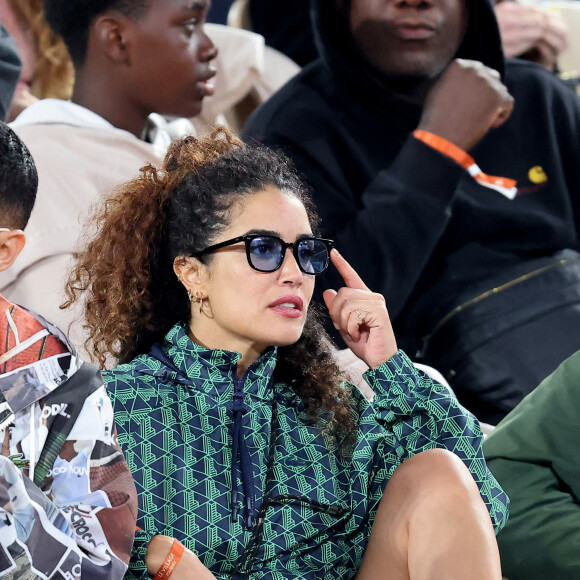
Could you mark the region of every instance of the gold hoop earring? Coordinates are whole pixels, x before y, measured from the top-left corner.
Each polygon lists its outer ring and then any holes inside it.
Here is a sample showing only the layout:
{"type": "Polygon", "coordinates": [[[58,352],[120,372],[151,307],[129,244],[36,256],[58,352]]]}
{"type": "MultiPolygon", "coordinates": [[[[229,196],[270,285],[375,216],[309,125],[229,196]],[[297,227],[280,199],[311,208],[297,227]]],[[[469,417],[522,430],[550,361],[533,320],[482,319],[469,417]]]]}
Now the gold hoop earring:
{"type": "Polygon", "coordinates": [[[201,315],[203,304],[203,298],[199,292],[196,292],[195,295],[195,302],[199,302],[199,312],[201,315]]]}

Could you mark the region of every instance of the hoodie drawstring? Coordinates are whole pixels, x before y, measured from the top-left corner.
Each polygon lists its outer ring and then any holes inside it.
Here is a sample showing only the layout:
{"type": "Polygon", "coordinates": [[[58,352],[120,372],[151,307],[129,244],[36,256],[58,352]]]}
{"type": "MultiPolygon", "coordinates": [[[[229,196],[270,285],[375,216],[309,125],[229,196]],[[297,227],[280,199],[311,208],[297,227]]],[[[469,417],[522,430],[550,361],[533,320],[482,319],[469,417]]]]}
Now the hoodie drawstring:
{"type": "Polygon", "coordinates": [[[235,387],[233,401],[233,426],[232,435],[233,441],[231,475],[231,508],[232,522],[236,522],[238,518],[238,500],[237,481],[241,471],[241,475],[244,497],[244,516],[246,528],[252,528],[255,522],[255,498],[253,477],[251,461],[245,440],[242,427],[243,416],[248,410],[243,400],[243,379],[234,379],[235,387]]]}
{"type": "MultiPolygon", "coordinates": [[[[246,445],[242,427],[243,415],[249,411],[244,401],[243,385],[245,376],[241,379],[234,379],[234,392],[232,413],[233,417],[232,440],[233,438],[231,473],[231,493],[230,506],[232,522],[237,522],[239,509],[238,504],[238,498],[237,481],[241,470],[241,476],[244,498],[244,516],[246,528],[250,528],[255,525],[256,517],[254,479],[250,455],[246,445]]],[[[160,344],[156,343],[152,348],[150,354],[159,360],[172,371],[180,375],[180,371],[173,361],[165,354],[160,344]]]]}

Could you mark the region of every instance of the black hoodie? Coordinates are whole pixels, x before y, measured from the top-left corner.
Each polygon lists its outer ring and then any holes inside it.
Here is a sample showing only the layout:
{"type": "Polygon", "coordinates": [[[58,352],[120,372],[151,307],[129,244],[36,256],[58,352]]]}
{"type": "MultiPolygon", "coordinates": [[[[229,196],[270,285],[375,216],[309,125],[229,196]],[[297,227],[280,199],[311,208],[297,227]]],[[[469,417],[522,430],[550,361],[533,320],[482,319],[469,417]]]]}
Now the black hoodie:
{"type": "MultiPolygon", "coordinates": [[[[519,193],[514,201],[476,183],[459,165],[411,136],[423,111],[391,91],[386,80],[361,58],[332,0],[314,0],[315,25],[321,58],[307,67],[251,116],[243,136],[285,150],[311,187],[322,221],[322,233],[336,240],[337,249],[348,259],[371,289],[385,295],[400,345],[413,354],[432,325],[445,314],[460,290],[481,285],[501,271],[522,267],[531,259],[551,255],[564,248],[579,249],[578,228],[580,220],[580,102],[575,93],[547,71],[534,64],[518,60],[504,60],[493,7],[485,0],[469,0],[469,28],[456,56],[477,60],[499,71],[516,103],[512,117],[501,127],[488,133],[470,153],[484,173],[516,179],[519,193]]],[[[332,267],[318,284],[317,291],[343,285],[332,267]]]]}

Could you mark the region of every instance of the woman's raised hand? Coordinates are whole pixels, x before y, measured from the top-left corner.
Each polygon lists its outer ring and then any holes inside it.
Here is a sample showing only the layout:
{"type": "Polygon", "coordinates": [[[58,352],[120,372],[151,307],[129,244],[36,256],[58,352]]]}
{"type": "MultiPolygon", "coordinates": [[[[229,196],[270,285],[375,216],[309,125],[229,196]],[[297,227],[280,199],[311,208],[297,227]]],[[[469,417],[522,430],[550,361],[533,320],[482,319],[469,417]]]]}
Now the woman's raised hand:
{"type": "Polygon", "coordinates": [[[323,297],[332,321],[348,347],[371,368],[376,368],[393,356],[397,351],[397,346],[384,298],[381,294],[371,292],[353,268],[334,248],[330,255],[331,260],[345,282],[345,286],[336,291],[331,289],[324,291],[323,297]]]}

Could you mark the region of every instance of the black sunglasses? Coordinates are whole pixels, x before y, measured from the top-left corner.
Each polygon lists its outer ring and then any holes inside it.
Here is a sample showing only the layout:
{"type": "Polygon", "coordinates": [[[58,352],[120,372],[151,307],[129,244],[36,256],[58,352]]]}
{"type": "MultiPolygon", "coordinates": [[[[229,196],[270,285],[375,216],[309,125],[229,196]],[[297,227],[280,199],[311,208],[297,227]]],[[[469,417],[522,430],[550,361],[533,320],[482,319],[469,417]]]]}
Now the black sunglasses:
{"type": "Polygon", "coordinates": [[[319,275],[328,267],[330,252],[334,245],[333,240],[313,237],[305,237],[291,243],[286,243],[277,236],[258,234],[246,234],[208,247],[192,256],[198,257],[215,251],[220,248],[235,244],[244,241],[248,263],[254,269],[261,272],[273,272],[281,267],[287,249],[291,247],[295,259],[301,271],[307,274],[319,275]]]}

